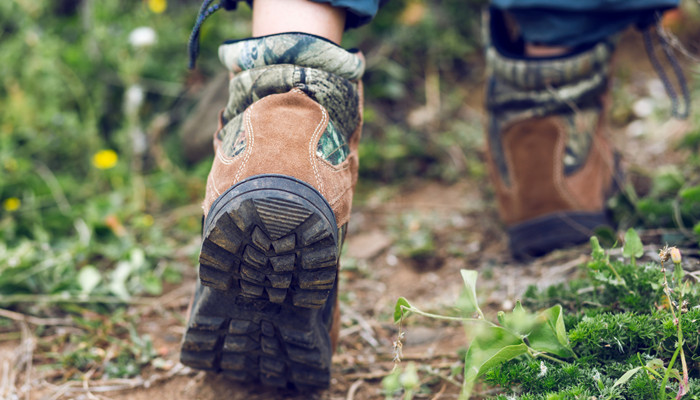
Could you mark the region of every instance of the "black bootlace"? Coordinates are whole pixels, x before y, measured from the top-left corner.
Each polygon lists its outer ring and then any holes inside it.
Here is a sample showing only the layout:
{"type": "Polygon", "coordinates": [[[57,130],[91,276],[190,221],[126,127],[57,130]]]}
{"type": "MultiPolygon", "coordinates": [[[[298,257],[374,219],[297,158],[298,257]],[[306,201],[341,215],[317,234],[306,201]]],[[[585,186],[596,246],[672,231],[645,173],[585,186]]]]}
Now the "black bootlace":
{"type": "Polygon", "coordinates": [[[204,0],[201,6],[194,26],[190,35],[188,43],[189,60],[188,69],[194,69],[199,52],[199,39],[202,23],[215,12],[222,8],[223,8],[229,11],[236,9],[237,0],[219,0],[219,3],[211,5],[215,0],[204,0]]]}
{"type": "Polygon", "coordinates": [[[688,117],[690,108],[690,97],[687,82],[677,59],[674,55],[670,45],[666,39],[655,30],[648,28],[643,31],[643,40],[648,57],[652,65],[663,84],[672,104],[672,116],[679,119],[685,119],[688,117]],[[679,97],[670,80],[654,51],[653,35],[657,37],[663,51],[675,75],[681,92],[682,107],[679,111],[679,97]]]}

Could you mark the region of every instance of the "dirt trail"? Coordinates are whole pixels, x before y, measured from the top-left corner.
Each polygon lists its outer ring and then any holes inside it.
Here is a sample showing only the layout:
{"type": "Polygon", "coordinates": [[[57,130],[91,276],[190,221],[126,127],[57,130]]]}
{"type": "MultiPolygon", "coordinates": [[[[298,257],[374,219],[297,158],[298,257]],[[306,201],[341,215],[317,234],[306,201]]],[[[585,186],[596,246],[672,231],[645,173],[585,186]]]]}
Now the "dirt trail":
{"type": "MultiPolygon", "coordinates": [[[[185,313],[195,275],[188,276],[185,285],[163,310],[155,310],[143,317],[139,330],[150,335],[160,355],[171,362],[167,370],[148,370],[142,376],[155,382],[145,388],[139,380],[124,381],[125,384],[139,384],[139,388],[100,392],[118,383],[91,382],[87,387],[78,383],[71,393],[59,398],[90,398],[84,390],[93,386],[92,395],[125,400],[178,399],[271,399],[278,398],[301,399],[346,399],[351,390],[354,399],[381,399],[381,379],[393,369],[393,345],[397,332],[391,316],[396,299],[402,295],[423,310],[445,311],[453,307],[463,285],[459,273],[462,268],[480,269],[483,277],[480,285],[481,301],[491,311],[513,307],[513,302],[530,284],[545,285],[566,279],[585,258],[587,246],[554,253],[528,264],[514,263],[508,256],[506,242],[492,206],[486,203],[476,182],[465,180],[450,186],[428,181],[415,181],[381,203],[371,198],[356,206],[343,260],[348,266],[340,274],[343,323],[339,348],[333,359],[331,390],[314,393],[298,394],[243,385],[228,381],[225,376],[177,367],[179,341],[183,331],[180,317],[185,313]],[[422,223],[429,223],[436,237],[436,255],[429,265],[397,256],[395,242],[387,227],[400,216],[413,213],[430,216],[422,223]],[[450,253],[446,248],[457,243],[462,253],[450,253]],[[155,374],[164,376],[176,370],[177,375],[157,381],[155,374]]],[[[452,367],[459,365],[457,350],[466,347],[467,340],[463,326],[412,317],[404,328],[403,362],[413,361],[431,366],[446,376],[452,367]]],[[[432,393],[443,390],[443,398],[455,398],[459,388],[437,381],[432,393]]],[[[38,399],[49,398],[61,390],[45,386],[31,396],[38,399]]]]}

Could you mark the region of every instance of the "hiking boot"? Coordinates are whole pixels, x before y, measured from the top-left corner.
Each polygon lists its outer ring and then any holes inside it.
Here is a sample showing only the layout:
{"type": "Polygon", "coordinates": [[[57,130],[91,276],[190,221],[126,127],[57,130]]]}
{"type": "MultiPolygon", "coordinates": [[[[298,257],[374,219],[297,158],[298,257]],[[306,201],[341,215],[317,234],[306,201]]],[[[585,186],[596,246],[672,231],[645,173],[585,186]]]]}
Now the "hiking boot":
{"type": "Polygon", "coordinates": [[[184,364],[197,368],[223,372],[235,380],[260,382],[264,385],[287,388],[328,387],[330,379],[331,356],[336,344],[339,326],[337,277],[340,252],[349,215],[358,168],[357,147],[361,133],[361,120],[363,57],[358,53],[348,51],[320,37],[299,33],[289,33],[224,43],[219,50],[220,59],[232,73],[229,101],[220,118],[220,126],[214,137],[215,157],[208,179],[204,204],[203,242],[199,259],[199,279],[182,347],[181,359],[184,364]]]}
{"type": "Polygon", "coordinates": [[[612,41],[602,42],[561,57],[531,59],[523,57],[522,43],[510,42],[500,13],[492,11],[490,20],[485,25],[488,30],[486,52],[488,71],[486,102],[488,114],[488,144],[487,159],[498,202],[500,217],[507,227],[510,249],[516,258],[540,255],[554,249],[587,241],[597,227],[610,224],[606,212],[606,200],[610,194],[616,172],[616,158],[606,136],[604,116],[611,56],[614,48],[612,41]]]}

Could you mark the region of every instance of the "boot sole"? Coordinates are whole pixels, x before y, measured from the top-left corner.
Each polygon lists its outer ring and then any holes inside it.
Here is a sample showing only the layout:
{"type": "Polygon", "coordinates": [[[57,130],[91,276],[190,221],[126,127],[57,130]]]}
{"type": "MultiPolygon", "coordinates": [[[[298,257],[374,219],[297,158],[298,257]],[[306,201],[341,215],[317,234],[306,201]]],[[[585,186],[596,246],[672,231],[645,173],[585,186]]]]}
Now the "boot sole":
{"type": "Polygon", "coordinates": [[[604,212],[595,213],[587,212],[562,212],[544,216],[515,225],[507,230],[510,240],[510,251],[516,259],[524,259],[530,257],[537,257],[555,249],[578,244],[588,241],[594,234],[595,229],[604,226],[611,226],[609,220],[604,212]]]}
{"type": "Polygon", "coordinates": [[[230,188],[215,201],[204,224],[203,242],[199,259],[199,282],[181,352],[181,363],[196,368],[222,372],[236,380],[246,382],[258,381],[267,386],[302,389],[329,386],[332,350],[329,332],[337,293],[336,284],[339,255],[339,234],[332,209],[325,199],[311,186],[293,178],[281,175],[260,175],[248,179],[230,188]]]}

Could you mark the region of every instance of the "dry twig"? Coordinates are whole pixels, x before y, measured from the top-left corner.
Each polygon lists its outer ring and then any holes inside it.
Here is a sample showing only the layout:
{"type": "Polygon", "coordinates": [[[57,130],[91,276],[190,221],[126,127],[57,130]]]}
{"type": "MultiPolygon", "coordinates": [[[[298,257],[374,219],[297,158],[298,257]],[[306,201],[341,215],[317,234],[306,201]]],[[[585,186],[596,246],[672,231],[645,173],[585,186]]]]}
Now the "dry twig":
{"type": "Polygon", "coordinates": [[[89,378],[81,381],[69,381],[60,386],[52,385],[46,382],[43,384],[53,387],[55,391],[51,399],[55,400],[59,399],[63,396],[79,393],[84,393],[90,395],[93,393],[101,393],[128,390],[138,388],[149,388],[154,384],[162,382],[179,375],[188,375],[193,372],[190,368],[178,363],[171,370],[164,374],[154,374],[147,378],[137,377],[130,379],[115,379],[103,381],[96,381],[90,382],[89,378]]]}
{"type": "Polygon", "coordinates": [[[360,386],[364,383],[364,379],[359,379],[352,384],[349,389],[346,398],[346,400],[354,400],[355,393],[356,393],[360,386]]]}
{"type": "Polygon", "coordinates": [[[64,325],[68,326],[72,325],[72,320],[68,318],[41,318],[28,315],[17,312],[4,309],[0,309],[0,316],[11,320],[21,322],[25,322],[32,325],[43,326],[49,326],[64,325]]]}
{"type": "Polygon", "coordinates": [[[444,382],[441,388],[431,399],[432,400],[436,400],[440,398],[445,391],[448,383],[444,382]]]}

